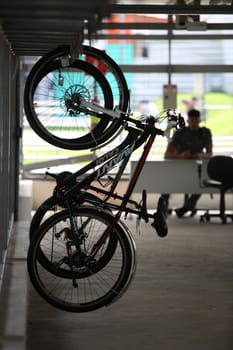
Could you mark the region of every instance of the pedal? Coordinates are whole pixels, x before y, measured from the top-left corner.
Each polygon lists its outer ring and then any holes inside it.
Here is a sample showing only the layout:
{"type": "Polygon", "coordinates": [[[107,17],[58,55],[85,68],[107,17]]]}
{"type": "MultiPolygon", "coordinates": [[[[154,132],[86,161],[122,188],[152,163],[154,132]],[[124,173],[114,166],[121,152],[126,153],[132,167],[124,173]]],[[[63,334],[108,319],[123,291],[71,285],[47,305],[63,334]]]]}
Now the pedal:
{"type": "Polygon", "coordinates": [[[139,220],[141,219],[141,218],[145,220],[146,223],[148,223],[149,219],[147,211],[147,194],[146,190],[143,190],[142,192],[141,211],[140,209],[139,220]]]}
{"type": "Polygon", "coordinates": [[[165,205],[164,200],[161,196],[158,201],[157,210],[154,215],[154,222],[150,225],[155,228],[158,235],[158,236],[163,237],[165,237],[168,233],[168,227],[166,221],[166,215],[165,210],[166,206],[165,205]]]}
{"type": "Polygon", "coordinates": [[[167,236],[168,232],[168,229],[165,217],[163,213],[159,211],[157,211],[154,215],[154,222],[150,225],[153,227],[154,227],[159,237],[163,237],[167,236]]]}

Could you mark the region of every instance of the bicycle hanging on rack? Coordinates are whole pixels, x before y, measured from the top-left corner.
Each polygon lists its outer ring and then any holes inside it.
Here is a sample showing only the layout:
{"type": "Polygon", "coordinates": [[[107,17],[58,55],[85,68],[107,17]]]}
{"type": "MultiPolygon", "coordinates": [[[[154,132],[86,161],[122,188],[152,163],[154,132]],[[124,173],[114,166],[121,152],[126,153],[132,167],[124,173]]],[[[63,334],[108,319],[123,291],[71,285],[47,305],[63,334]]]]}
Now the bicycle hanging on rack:
{"type": "Polygon", "coordinates": [[[65,149],[76,150],[89,149],[101,145],[115,135],[121,127],[124,115],[127,110],[129,101],[129,92],[125,78],[119,66],[104,51],[88,46],[82,45],[76,59],[72,58],[69,46],[61,46],[49,52],[41,58],[38,61],[33,67],[26,81],[24,95],[24,108],[27,119],[33,130],[43,139],[53,145],[65,149]],[[80,96],[87,101],[111,110],[115,109],[116,105],[120,113],[120,118],[113,118],[108,114],[93,117],[89,110],[84,112],[79,109],[77,101],[80,96]]]}
{"type": "Polygon", "coordinates": [[[135,273],[136,267],[136,248],[131,233],[121,219],[122,214],[132,213],[148,222],[152,219],[152,225],[161,237],[166,236],[168,230],[162,208],[163,202],[159,200],[155,214],[148,213],[146,206],[146,194],[144,190],[141,204],[137,203],[130,198],[147,157],[157,135],[163,135],[164,131],[154,126],[162,121],[167,120],[171,127],[183,126],[183,118],[175,111],[169,110],[159,116],[149,118],[146,124],[132,118],[126,113],[118,113],[87,101],[81,95],[76,96],[77,109],[85,113],[87,112],[100,118],[107,116],[113,119],[123,119],[124,127],[128,134],[122,144],[98,158],[73,174],[63,173],[57,176],[57,185],[54,190],[53,196],[47,200],[45,207],[41,206],[32,221],[30,232],[31,238],[27,259],[29,276],[36,290],[48,303],[65,311],[78,312],[85,312],[97,309],[116,301],[126,291],[135,273]],[[120,196],[115,193],[115,189],[132,153],[145,142],[145,145],[135,170],[129,182],[128,187],[124,196],[120,196]],[[121,164],[115,178],[108,177],[112,183],[109,191],[102,188],[93,186],[92,182],[96,179],[100,182],[117,163],[121,164]],[[59,206],[61,210],[42,222],[48,210],[55,206],[59,206]],[[104,195],[105,199],[100,201],[98,197],[99,192],[104,195]],[[116,198],[120,204],[113,204],[116,198]]]}

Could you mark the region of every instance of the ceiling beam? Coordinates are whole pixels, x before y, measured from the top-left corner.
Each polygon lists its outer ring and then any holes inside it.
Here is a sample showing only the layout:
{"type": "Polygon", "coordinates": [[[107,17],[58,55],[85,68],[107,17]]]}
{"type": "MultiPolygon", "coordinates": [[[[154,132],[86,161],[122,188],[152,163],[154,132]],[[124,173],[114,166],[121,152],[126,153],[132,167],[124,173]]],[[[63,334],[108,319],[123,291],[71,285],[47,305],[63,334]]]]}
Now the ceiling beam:
{"type": "Polygon", "coordinates": [[[232,73],[233,71],[233,65],[140,65],[134,64],[136,65],[120,65],[120,69],[121,68],[123,72],[140,73],[169,73],[167,72],[174,73],[218,73],[216,72],[223,73],[232,73]]]}
{"type": "Polygon", "coordinates": [[[113,4],[111,11],[112,13],[133,14],[164,14],[177,15],[175,14],[183,15],[216,14],[233,14],[233,4],[229,5],[202,5],[198,6],[190,5],[150,5],[142,4],[138,5],[138,4],[133,5],[129,4],[125,5],[121,4],[113,4]]]}
{"type": "MultiPolygon", "coordinates": [[[[145,23],[134,22],[130,23],[116,22],[113,23],[103,22],[100,27],[100,29],[105,29],[112,30],[116,29],[129,30],[135,29],[136,30],[166,30],[168,29],[179,30],[179,31],[183,30],[187,31],[187,29],[178,29],[175,27],[175,23],[169,24],[171,23],[153,23],[143,22],[145,23]]],[[[207,23],[207,30],[233,30],[233,23],[231,22],[229,23],[207,23]]]]}
{"type": "MultiPolygon", "coordinates": [[[[94,40],[141,40],[145,41],[150,40],[168,40],[170,36],[169,34],[165,35],[153,34],[146,34],[148,35],[140,34],[120,34],[116,35],[112,34],[113,35],[107,34],[94,34],[90,37],[94,40]]],[[[188,34],[186,35],[172,35],[172,40],[232,40],[233,38],[233,34],[206,34],[198,35],[192,34],[188,34]]]]}

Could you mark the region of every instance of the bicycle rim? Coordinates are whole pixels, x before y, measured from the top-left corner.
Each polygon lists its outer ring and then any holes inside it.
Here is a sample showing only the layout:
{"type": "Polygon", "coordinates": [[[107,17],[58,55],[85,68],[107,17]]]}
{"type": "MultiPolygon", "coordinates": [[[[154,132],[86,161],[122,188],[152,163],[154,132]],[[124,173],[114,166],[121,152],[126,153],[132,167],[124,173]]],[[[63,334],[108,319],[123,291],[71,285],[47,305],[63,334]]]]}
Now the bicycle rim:
{"type": "MultiPolygon", "coordinates": [[[[51,138],[40,125],[40,123],[38,128],[38,115],[34,108],[35,94],[35,88],[38,83],[38,76],[40,80],[41,72],[42,72],[50,67],[51,62],[58,62],[63,65],[70,65],[69,46],[63,46],[51,51],[40,59],[34,66],[30,73],[25,86],[24,98],[25,112],[30,125],[39,136],[51,143],[59,147],[73,149],[88,149],[100,145],[113,136],[122,124],[123,115],[118,119],[113,120],[105,119],[105,124],[101,124],[99,128],[94,134],[90,133],[90,137],[85,140],[78,138],[76,140],[72,140],[72,145],[68,140],[68,144],[63,142],[58,145],[54,137],[51,138]]],[[[120,111],[126,111],[127,109],[129,97],[127,84],[123,74],[118,65],[106,54],[102,51],[88,46],[82,46],[82,52],[79,56],[79,60],[91,62],[95,67],[99,68],[100,62],[105,68],[104,74],[110,87],[114,101],[113,106],[119,106],[120,111]]],[[[97,122],[93,119],[95,124],[97,122]]]]}
{"type": "MultiPolygon", "coordinates": [[[[30,242],[36,234],[38,229],[42,223],[44,221],[53,215],[67,208],[62,203],[58,203],[55,197],[48,197],[39,207],[35,213],[32,219],[30,225],[29,234],[30,242]]],[[[72,274],[70,270],[65,269],[62,267],[54,266],[48,258],[41,248],[38,252],[37,258],[41,265],[48,271],[58,276],[65,278],[72,278],[72,274]]],[[[107,263],[111,258],[113,254],[117,244],[117,240],[116,235],[111,235],[108,240],[107,247],[104,254],[96,267],[95,266],[95,271],[102,268],[103,264],[107,263]]],[[[73,204],[77,210],[80,205],[92,205],[97,206],[101,203],[100,199],[96,196],[90,193],[86,192],[87,193],[82,193],[75,199],[73,204]]],[[[76,278],[80,278],[88,275],[89,271],[84,270],[82,271],[79,270],[75,275],[76,278]]]]}
{"type": "Polygon", "coordinates": [[[79,107],[79,98],[83,99],[109,109],[112,109],[113,103],[113,96],[109,85],[105,77],[94,67],[86,62],[78,60],[68,66],[62,66],[59,60],[54,60],[45,66],[35,75],[28,78],[29,84],[31,86],[30,95],[30,99],[25,98],[25,111],[29,123],[35,132],[42,138],[55,146],[67,149],[84,149],[98,145],[98,135],[101,135],[109,121],[109,117],[103,114],[101,118],[94,118],[89,112],[82,112],[79,107]]]}
{"type": "Polygon", "coordinates": [[[67,279],[51,273],[41,265],[38,259],[38,252],[41,250],[49,256],[54,265],[61,264],[62,259],[65,266],[66,246],[67,240],[61,235],[56,241],[51,238],[69,228],[69,223],[68,214],[64,212],[55,215],[43,223],[31,243],[28,252],[28,270],[30,278],[36,290],[47,302],[56,307],[63,310],[73,312],[85,312],[97,309],[110,303],[121,296],[130,282],[135,270],[135,250],[128,236],[121,226],[117,224],[111,234],[116,236],[117,243],[110,259],[104,255],[108,246],[108,238],[103,242],[95,257],[95,261],[88,260],[91,251],[100,238],[103,233],[113,220],[113,216],[107,212],[97,210],[90,207],[80,207],[75,215],[78,228],[82,226],[85,221],[89,221],[83,232],[82,252],[78,254],[74,251],[72,256],[73,262],[72,268],[67,265],[68,270],[74,270],[76,274],[80,273],[79,278],[67,279]]]}

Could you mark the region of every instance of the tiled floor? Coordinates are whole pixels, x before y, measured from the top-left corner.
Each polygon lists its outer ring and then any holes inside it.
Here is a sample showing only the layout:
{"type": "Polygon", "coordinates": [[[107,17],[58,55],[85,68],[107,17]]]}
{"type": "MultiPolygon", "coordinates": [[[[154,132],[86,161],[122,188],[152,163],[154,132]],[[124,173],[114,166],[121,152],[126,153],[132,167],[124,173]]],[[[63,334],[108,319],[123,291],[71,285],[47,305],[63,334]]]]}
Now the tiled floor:
{"type": "Polygon", "coordinates": [[[158,237],[149,224],[141,223],[140,234],[136,231],[136,220],[132,218],[126,221],[133,233],[137,245],[138,261],[136,276],[127,292],[117,302],[106,308],[84,314],[73,314],[58,310],[49,305],[38,296],[28,280],[26,268],[26,257],[28,242],[28,230],[29,222],[18,222],[15,226],[7,259],[0,301],[0,350],[7,350],[56,350],[90,350],[94,349],[109,350],[155,350],[233,350],[233,224],[222,225],[218,220],[207,223],[200,223],[198,218],[178,219],[173,216],[168,219],[169,235],[163,239],[158,237]]]}

